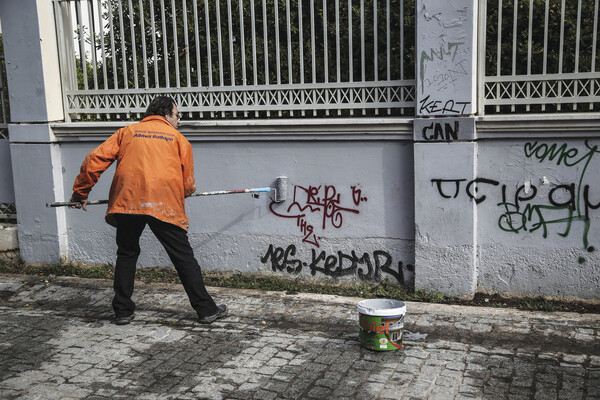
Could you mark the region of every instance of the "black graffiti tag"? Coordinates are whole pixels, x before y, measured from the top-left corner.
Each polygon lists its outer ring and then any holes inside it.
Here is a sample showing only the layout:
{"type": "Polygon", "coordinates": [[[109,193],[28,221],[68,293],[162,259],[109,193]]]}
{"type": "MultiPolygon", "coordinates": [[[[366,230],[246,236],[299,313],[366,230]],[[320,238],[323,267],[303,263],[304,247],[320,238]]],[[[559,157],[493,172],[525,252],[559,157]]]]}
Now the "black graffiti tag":
{"type": "Polygon", "coordinates": [[[356,275],[362,280],[380,280],[383,273],[391,275],[398,283],[405,284],[404,270],[414,273],[414,266],[410,264],[405,265],[399,261],[394,268],[393,258],[388,252],[381,250],[376,250],[371,254],[365,252],[360,256],[353,250],[348,253],[340,251],[331,255],[324,251],[311,250],[311,259],[310,263],[295,258],[297,250],[295,245],[290,245],[285,249],[270,245],[266,253],[261,259],[262,264],[270,263],[273,271],[285,271],[289,273],[300,273],[303,267],[308,267],[313,276],[319,273],[333,277],[356,275]]]}

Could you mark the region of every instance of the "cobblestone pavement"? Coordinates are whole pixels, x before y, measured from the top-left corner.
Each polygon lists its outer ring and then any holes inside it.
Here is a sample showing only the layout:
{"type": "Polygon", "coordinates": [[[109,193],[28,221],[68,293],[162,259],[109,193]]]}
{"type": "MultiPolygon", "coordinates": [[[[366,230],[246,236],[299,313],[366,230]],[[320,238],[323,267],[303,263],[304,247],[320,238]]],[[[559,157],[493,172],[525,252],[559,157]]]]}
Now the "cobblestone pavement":
{"type": "Polygon", "coordinates": [[[230,316],[208,326],[194,323],[194,314],[180,285],[137,284],[135,297],[138,307],[135,320],[130,325],[114,326],[109,302],[112,296],[111,281],[0,275],[0,399],[471,399],[600,399],[600,314],[523,312],[514,310],[453,306],[408,302],[404,350],[379,352],[363,349],[359,344],[356,304],[360,299],[321,295],[209,288],[216,300],[230,305],[230,316]]]}

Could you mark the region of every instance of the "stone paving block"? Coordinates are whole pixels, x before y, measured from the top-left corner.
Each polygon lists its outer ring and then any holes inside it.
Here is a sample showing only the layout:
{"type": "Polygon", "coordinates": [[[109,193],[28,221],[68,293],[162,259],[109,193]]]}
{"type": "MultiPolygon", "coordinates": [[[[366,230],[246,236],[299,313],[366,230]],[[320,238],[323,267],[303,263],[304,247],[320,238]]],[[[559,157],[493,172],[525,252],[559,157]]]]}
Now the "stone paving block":
{"type": "Polygon", "coordinates": [[[356,300],[337,297],[286,296],[279,293],[211,288],[236,314],[206,327],[193,322],[185,294],[179,286],[174,286],[174,291],[142,284],[135,291],[140,300],[135,321],[123,328],[110,323],[110,282],[100,284],[86,280],[85,288],[68,286],[77,280],[27,283],[23,278],[12,278],[15,286],[24,286],[0,303],[0,344],[0,394],[15,393],[20,396],[30,396],[31,386],[16,390],[20,380],[32,373],[43,374],[36,386],[53,394],[69,392],[66,398],[83,399],[135,398],[139,399],[316,398],[354,399],[359,398],[388,399],[433,399],[451,395],[455,398],[512,398],[541,396],[549,390],[554,399],[570,391],[591,398],[598,397],[600,359],[596,342],[576,335],[598,338],[598,317],[563,313],[550,319],[544,314],[491,309],[465,308],[417,303],[409,305],[413,316],[406,326],[418,340],[406,340],[404,349],[394,352],[375,352],[360,348],[355,311],[356,300]],[[550,349],[542,349],[537,342],[540,337],[565,339],[550,349]],[[543,323],[551,331],[534,333],[529,343],[521,330],[536,330],[543,323]],[[490,325],[499,337],[497,343],[486,332],[490,325]],[[569,351],[578,341],[587,348],[583,351],[569,351]],[[514,344],[505,338],[518,332],[520,341],[514,344]],[[19,322],[24,317],[35,323],[19,322]],[[469,334],[468,341],[462,340],[462,334],[469,334]],[[314,319],[321,315],[323,323],[314,319]]]}
{"type": "Polygon", "coordinates": [[[468,394],[467,394],[460,393],[455,396],[454,395],[454,400],[471,400],[477,398],[477,396],[468,394]]]}

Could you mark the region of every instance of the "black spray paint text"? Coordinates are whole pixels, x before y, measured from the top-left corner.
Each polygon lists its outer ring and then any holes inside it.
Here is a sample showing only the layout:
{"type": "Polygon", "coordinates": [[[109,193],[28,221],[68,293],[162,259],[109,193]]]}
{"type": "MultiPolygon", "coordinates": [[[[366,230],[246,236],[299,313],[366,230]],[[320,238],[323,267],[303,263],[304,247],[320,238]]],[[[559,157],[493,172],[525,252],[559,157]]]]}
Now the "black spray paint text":
{"type": "Polygon", "coordinates": [[[513,194],[509,195],[507,185],[493,179],[477,178],[472,180],[462,179],[432,179],[431,183],[435,185],[440,196],[446,199],[457,198],[464,185],[466,196],[477,204],[484,202],[493,193],[490,188],[500,186],[500,201],[496,204],[504,210],[498,220],[499,228],[507,232],[518,233],[522,231],[534,232],[541,229],[543,237],[547,237],[550,225],[557,224],[564,226],[564,231],[557,234],[564,237],[569,236],[573,222],[583,223],[583,246],[590,251],[594,251],[594,247],[589,245],[588,234],[591,222],[590,211],[600,208],[600,198],[592,196],[590,184],[584,184],[585,173],[594,155],[599,153],[598,146],[585,141],[586,150],[582,153],[578,149],[570,147],[565,143],[561,145],[540,143],[536,142],[527,142],[524,147],[525,156],[541,163],[546,161],[568,168],[581,164],[582,169],[577,182],[554,184],[547,192],[545,199],[540,199],[537,186],[528,181],[518,186],[513,194]]]}
{"type": "Polygon", "coordinates": [[[408,263],[405,267],[401,261],[394,265],[393,258],[388,252],[381,250],[376,250],[371,253],[364,253],[360,256],[353,250],[348,253],[340,251],[333,254],[326,254],[328,252],[311,249],[311,263],[296,258],[297,250],[295,245],[290,245],[285,249],[271,245],[260,261],[264,264],[270,263],[273,271],[283,271],[295,274],[300,273],[304,267],[308,267],[313,277],[318,272],[331,277],[338,277],[356,275],[363,280],[378,280],[382,278],[382,273],[391,275],[398,283],[405,284],[404,268],[410,272],[414,272],[414,267],[408,263]]]}

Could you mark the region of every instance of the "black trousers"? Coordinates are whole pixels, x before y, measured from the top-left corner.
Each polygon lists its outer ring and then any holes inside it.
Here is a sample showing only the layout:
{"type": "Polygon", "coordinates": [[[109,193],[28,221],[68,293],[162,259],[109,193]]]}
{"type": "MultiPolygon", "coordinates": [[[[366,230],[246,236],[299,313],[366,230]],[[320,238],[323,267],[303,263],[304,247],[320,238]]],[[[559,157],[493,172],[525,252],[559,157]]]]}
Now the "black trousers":
{"type": "Polygon", "coordinates": [[[217,306],[205,287],[200,266],[195,258],[185,230],[175,225],[167,223],[146,215],[140,215],[116,214],[117,224],[116,241],[118,246],[114,280],[114,289],[115,295],[112,304],[116,317],[129,316],[135,311],[135,304],[131,298],[133,293],[137,259],[140,253],[139,238],[147,224],[165,249],[178,274],[192,306],[200,317],[212,315],[217,312],[217,306]]]}

